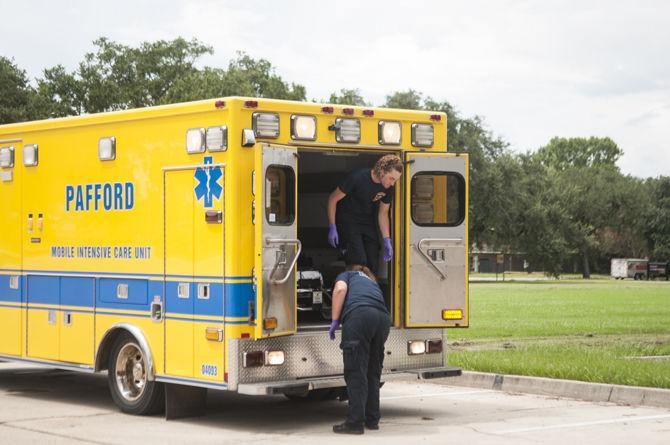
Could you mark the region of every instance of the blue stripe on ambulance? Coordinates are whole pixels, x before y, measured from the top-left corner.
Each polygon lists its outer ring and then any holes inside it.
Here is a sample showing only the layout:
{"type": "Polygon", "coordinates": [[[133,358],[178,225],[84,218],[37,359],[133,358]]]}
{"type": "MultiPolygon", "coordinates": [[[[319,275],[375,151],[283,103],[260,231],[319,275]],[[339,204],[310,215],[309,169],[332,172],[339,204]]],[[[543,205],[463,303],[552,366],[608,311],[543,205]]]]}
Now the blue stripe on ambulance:
{"type": "MultiPolygon", "coordinates": [[[[147,280],[124,278],[100,278],[96,280],[91,277],[24,275],[19,282],[19,289],[9,289],[9,275],[0,275],[0,302],[15,303],[27,302],[28,304],[59,305],[93,309],[95,303],[97,313],[124,314],[135,316],[144,316],[124,311],[146,311],[149,317],[150,305],[154,295],[162,295],[164,282],[167,289],[167,298],[165,298],[165,310],[167,318],[173,316],[181,318],[188,316],[219,316],[229,318],[249,317],[249,302],[254,301],[254,290],[251,282],[215,283],[202,282],[210,285],[209,299],[197,299],[197,282],[190,283],[190,298],[186,300],[177,297],[178,282],[165,282],[161,280],[147,280]],[[128,284],[128,299],[117,298],[117,284],[128,284]],[[120,312],[104,312],[105,309],[117,310],[120,312]],[[225,312],[223,305],[225,291],[225,312]]],[[[246,320],[230,320],[225,323],[244,324],[246,320]]]]}

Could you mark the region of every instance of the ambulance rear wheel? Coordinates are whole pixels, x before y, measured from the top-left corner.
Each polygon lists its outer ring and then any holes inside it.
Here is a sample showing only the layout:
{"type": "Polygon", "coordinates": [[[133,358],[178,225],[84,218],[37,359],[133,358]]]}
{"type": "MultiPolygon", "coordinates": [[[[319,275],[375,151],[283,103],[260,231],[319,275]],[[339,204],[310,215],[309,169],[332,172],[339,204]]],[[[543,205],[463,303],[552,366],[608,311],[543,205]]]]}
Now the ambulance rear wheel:
{"type": "Polygon", "coordinates": [[[112,397],[116,405],[125,413],[139,415],[143,415],[159,413],[164,406],[164,388],[162,384],[148,379],[148,361],[134,337],[127,332],[119,336],[115,343],[111,353],[108,365],[108,381],[112,397]]]}

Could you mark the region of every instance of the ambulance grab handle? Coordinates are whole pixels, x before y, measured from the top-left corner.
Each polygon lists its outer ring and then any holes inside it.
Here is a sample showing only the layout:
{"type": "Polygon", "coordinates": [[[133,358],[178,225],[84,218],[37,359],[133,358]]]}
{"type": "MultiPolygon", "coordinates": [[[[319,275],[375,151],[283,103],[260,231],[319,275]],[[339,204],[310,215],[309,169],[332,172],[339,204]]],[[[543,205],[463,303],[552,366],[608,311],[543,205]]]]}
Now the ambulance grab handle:
{"type": "Polygon", "coordinates": [[[269,281],[273,284],[284,284],[289,278],[296,264],[302,249],[302,245],[299,239],[294,239],[270,238],[266,238],[266,244],[270,245],[271,244],[297,245],[297,251],[289,268],[288,268],[286,276],[279,280],[273,278],[274,275],[279,265],[279,261],[276,261],[274,266],[271,272],[269,277],[269,281]]]}
{"type": "Polygon", "coordinates": [[[424,243],[433,242],[462,242],[462,239],[451,239],[425,238],[420,240],[416,246],[415,246],[418,251],[426,260],[440,276],[441,280],[445,280],[447,277],[436,265],[432,258],[424,252],[423,247],[424,243]]]}

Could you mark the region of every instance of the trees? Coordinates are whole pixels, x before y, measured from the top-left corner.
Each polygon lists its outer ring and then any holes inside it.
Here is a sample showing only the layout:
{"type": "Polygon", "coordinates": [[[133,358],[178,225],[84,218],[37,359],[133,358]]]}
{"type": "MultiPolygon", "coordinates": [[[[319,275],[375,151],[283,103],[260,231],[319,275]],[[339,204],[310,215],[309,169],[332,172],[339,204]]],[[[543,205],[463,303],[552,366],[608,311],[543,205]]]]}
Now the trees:
{"type": "Polygon", "coordinates": [[[194,39],[189,41],[179,38],[169,41],[142,42],[138,47],[130,47],[100,37],[94,43],[96,50],[86,54],[76,70],[69,73],[60,65],[45,70],[42,78],[38,80],[38,95],[47,116],[56,117],[140,107],[233,95],[299,100],[305,100],[305,86],[293,83],[289,84],[276,74],[270,62],[264,59],[255,59],[243,53],[238,53],[236,58],[230,62],[227,70],[208,67],[197,69],[196,62],[204,55],[213,53],[212,48],[194,39]]]}
{"type": "Polygon", "coordinates": [[[404,92],[400,91],[396,92],[386,97],[386,102],[383,107],[402,109],[412,109],[416,110],[421,109],[428,109],[423,103],[422,94],[414,90],[410,89],[404,92]]]}
{"type": "Polygon", "coordinates": [[[95,51],[85,54],[84,59],[73,73],[69,73],[60,65],[45,70],[42,78],[38,80],[38,92],[44,102],[49,104],[49,111],[52,116],[59,116],[117,110],[161,104],[176,81],[196,71],[195,63],[203,54],[212,54],[212,49],[196,40],[186,41],[183,37],[168,41],[143,42],[137,47],[131,47],[114,42],[103,37],[94,41],[95,51]]]}
{"type": "Polygon", "coordinates": [[[235,59],[230,62],[227,70],[207,67],[201,70],[196,70],[177,80],[162,102],[167,103],[172,103],[226,96],[239,96],[260,97],[304,101],[306,97],[306,90],[304,86],[294,83],[289,84],[276,74],[270,62],[264,59],[254,59],[241,51],[235,59]]]}
{"type": "Polygon", "coordinates": [[[548,144],[537,151],[536,156],[542,163],[556,170],[565,170],[571,168],[578,168],[587,167],[592,168],[604,166],[616,166],[616,163],[624,152],[619,148],[613,140],[607,137],[601,138],[596,137],[584,138],[565,138],[553,137],[548,144]]]}
{"type": "Polygon", "coordinates": [[[360,93],[360,89],[341,89],[339,93],[332,93],[328,101],[329,103],[336,104],[358,106],[364,106],[368,105],[363,98],[360,93]]]}
{"type": "MultiPolygon", "coordinates": [[[[385,107],[445,112],[447,116],[447,138],[449,150],[467,152],[470,156],[470,199],[469,240],[480,248],[485,245],[507,252],[524,252],[535,267],[558,275],[562,261],[578,251],[587,277],[592,267],[603,268],[611,256],[653,256],[658,259],[670,258],[670,177],[643,180],[621,174],[616,164],[623,152],[610,138],[554,138],[533,154],[511,154],[507,143],[489,130],[481,116],[463,117],[449,101],[437,101],[412,88],[386,95],[385,107]]],[[[282,80],[268,60],[254,58],[240,51],[225,67],[198,67],[198,60],[214,50],[200,41],[179,38],[169,41],[144,42],[134,48],[101,37],[94,42],[94,50],[86,54],[76,69],[70,72],[61,65],[47,68],[32,87],[24,71],[9,59],[0,56],[0,123],[42,118],[66,116],[235,95],[296,100],[306,100],[306,89],[302,84],[282,80]]],[[[369,106],[359,89],[342,89],[330,95],[329,102],[344,105],[369,106]]]]}
{"type": "Polygon", "coordinates": [[[13,60],[0,56],[0,124],[18,122],[34,118],[33,117],[34,90],[30,87],[28,79],[25,72],[16,66],[13,60]]]}
{"type": "Polygon", "coordinates": [[[610,256],[643,256],[646,252],[643,235],[643,217],[650,203],[642,181],[621,174],[616,164],[623,152],[610,138],[553,138],[547,146],[541,148],[533,155],[547,170],[548,174],[555,178],[556,197],[567,220],[566,240],[571,249],[579,253],[582,259],[582,271],[584,278],[590,277],[591,269],[595,263],[608,264],[610,256]]]}
{"type": "Polygon", "coordinates": [[[654,179],[648,179],[645,184],[647,188],[652,205],[646,213],[645,218],[646,224],[644,232],[650,253],[653,258],[659,260],[670,260],[670,177],[666,176],[662,176],[654,179]]]}

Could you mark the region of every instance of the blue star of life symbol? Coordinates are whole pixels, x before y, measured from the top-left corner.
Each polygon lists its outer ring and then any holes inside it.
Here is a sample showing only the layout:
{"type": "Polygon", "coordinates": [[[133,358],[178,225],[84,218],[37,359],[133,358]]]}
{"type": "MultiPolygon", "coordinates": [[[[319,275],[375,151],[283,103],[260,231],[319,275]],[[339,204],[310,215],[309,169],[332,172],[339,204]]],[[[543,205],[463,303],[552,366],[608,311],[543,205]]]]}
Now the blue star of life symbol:
{"type": "Polygon", "coordinates": [[[223,188],[219,181],[222,176],[222,171],[220,167],[207,167],[212,164],[212,157],[209,156],[204,158],[205,167],[200,167],[196,169],[194,176],[198,181],[198,183],[195,188],[195,192],[197,200],[204,199],[204,208],[211,208],[213,204],[213,198],[220,199],[223,188]]]}

